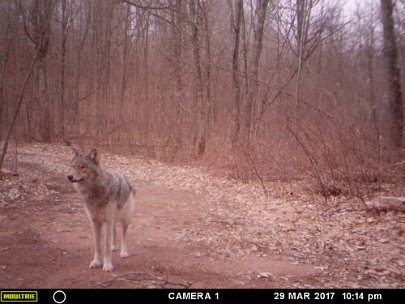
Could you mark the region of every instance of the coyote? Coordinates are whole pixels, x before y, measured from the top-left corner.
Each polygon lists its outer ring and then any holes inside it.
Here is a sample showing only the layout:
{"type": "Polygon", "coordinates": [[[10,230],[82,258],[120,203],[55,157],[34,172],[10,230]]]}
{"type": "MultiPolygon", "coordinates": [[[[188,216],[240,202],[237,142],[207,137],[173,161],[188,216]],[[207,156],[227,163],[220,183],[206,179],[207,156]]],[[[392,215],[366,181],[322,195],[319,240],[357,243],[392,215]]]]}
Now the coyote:
{"type": "Polygon", "coordinates": [[[103,271],[108,272],[113,271],[112,260],[112,251],[117,250],[116,241],[116,224],[120,223],[122,226],[121,248],[120,257],[124,259],[128,257],[126,237],[127,231],[135,204],[135,191],[127,180],[123,175],[104,169],[100,163],[100,155],[95,148],[87,155],[80,154],[73,148],[73,157],[71,161],[71,173],[66,177],[73,185],[76,190],[81,196],[85,203],[85,209],[91,224],[95,245],[95,251],[94,258],[91,262],[89,267],[92,268],[100,267],[102,263],[102,229],[105,225],[105,241],[103,265],[103,271]]]}

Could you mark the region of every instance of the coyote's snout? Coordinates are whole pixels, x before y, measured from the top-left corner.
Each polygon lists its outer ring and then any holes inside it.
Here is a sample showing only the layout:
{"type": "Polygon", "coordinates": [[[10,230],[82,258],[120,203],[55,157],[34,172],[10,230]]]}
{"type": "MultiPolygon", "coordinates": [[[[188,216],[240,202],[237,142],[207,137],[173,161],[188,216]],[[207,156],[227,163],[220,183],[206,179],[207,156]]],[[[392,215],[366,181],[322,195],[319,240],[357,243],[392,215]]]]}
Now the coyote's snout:
{"type": "Polygon", "coordinates": [[[73,149],[73,157],[71,161],[71,170],[67,178],[84,200],[86,212],[91,223],[95,245],[95,251],[94,258],[90,264],[90,268],[100,267],[103,263],[103,271],[112,271],[113,268],[111,259],[113,251],[117,248],[116,243],[116,226],[118,223],[122,225],[121,244],[121,251],[120,255],[123,259],[128,257],[126,237],[127,231],[135,203],[135,191],[125,177],[121,174],[109,171],[103,168],[100,163],[100,156],[95,148],[88,155],[82,155],[73,149]],[[102,261],[102,230],[105,225],[104,255],[102,261]]]}

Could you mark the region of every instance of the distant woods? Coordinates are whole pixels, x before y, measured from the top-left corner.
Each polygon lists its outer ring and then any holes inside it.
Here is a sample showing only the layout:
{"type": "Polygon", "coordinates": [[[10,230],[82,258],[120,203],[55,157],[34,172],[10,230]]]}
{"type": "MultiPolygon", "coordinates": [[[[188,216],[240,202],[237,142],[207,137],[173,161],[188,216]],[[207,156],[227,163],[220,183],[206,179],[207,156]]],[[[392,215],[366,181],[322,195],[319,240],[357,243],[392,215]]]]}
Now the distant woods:
{"type": "Polygon", "coordinates": [[[262,177],[310,171],[318,181],[325,182],[325,171],[329,179],[348,178],[343,171],[353,168],[368,175],[377,170],[375,164],[387,160],[397,160],[404,146],[404,97],[405,2],[401,0],[368,1],[368,5],[346,9],[342,1],[306,0],[121,0],[1,0],[0,6],[0,140],[4,142],[12,121],[32,59],[36,56],[35,64],[24,93],[16,124],[12,129],[14,139],[21,141],[66,142],[103,147],[118,152],[144,153],[150,156],[168,159],[212,158],[262,177]]]}

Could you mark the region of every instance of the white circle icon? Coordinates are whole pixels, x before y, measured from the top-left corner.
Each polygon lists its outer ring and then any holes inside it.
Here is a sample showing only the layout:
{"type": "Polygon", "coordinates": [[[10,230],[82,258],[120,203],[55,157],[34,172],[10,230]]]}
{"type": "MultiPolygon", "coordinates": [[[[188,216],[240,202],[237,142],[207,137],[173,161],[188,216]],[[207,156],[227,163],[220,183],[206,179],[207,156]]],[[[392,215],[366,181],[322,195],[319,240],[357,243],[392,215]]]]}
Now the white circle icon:
{"type": "Polygon", "coordinates": [[[53,295],[53,299],[55,303],[60,304],[64,303],[66,299],[66,295],[62,290],[59,290],[55,291],[53,295]],[[58,295],[58,300],[54,297],[56,297],[56,295],[58,295]],[[58,294],[60,294],[63,296],[59,296],[58,294]]]}

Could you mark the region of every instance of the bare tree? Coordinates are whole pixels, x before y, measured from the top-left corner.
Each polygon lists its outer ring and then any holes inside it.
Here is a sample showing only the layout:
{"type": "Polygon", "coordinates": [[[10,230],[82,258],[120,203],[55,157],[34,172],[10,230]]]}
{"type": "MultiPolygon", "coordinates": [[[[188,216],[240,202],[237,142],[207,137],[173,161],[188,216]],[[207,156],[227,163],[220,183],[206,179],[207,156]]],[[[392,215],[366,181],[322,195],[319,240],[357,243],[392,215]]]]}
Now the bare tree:
{"type": "Polygon", "coordinates": [[[205,90],[204,101],[201,108],[201,112],[200,116],[202,120],[201,120],[199,136],[200,140],[199,139],[200,144],[198,146],[201,155],[204,151],[205,152],[209,135],[210,126],[211,122],[212,103],[211,84],[211,79],[212,75],[211,70],[212,61],[211,48],[211,33],[209,21],[209,8],[208,3],[201,1],[199,3],[202,17],[202,21],[204,33],[206,61],[205,76],[205,90]]]}
{"type": "Polygon", "coordinates": [[[60,6],[61,18],[61,26],[60,30],[61,35],[60,56],[59,72],[60,74],[59,78],[60,80],[59,95],[60,93],[59,100],[58,110],[59,114],[59,136],[60,140],[65,141],[65,90],[66,68],[66,48],[68,33],[68,23],[67,0],[61,0],[60,2],[61,8],[60,6]]]}
{"type": "Polygon", "coordinates": [[[255,13],[256,19],[253,24],[253,53],[251,63],[251,71],[249,79],[250,83],[249,90],[250,90],[248,98],[246,104],[246,108],[244,120],[244,134],[245,132],[244,140],[250,143],[252,139],[253,130],[252,129],[252,122],[257,114],[258,110],[256,110],[257,106],[257,98],[259,86],[258,80],[259,74],[259,68],[260,58],[263,46],[263,41],[264,25],[266,17],[267,8],[269,4],[269,0],[257,0],[255,4],[255,13]]]}
{"type": "Polygon", "coordinates": [[[241,127],[241,92],[239,60],[240,40],[241,23],[242,19],[243,9],[243,0],[237,0],[235,1],[229,1],[229,5],[231,13],[230,16],[232,36],[233,36],[232,63],[233,94],[232,124],[231,128],[230,138],[232,146],[236,144],[238,140],[241,127]]]}
{"type": "MultiPolygon", "coordinates": [[[[384,67],[379,56],[378,26],[372,32],[362,30],[371,24],[368,18],[362,18],[358,28],[355,23],[346,23],[339,15],[341,10],[336,1],[311,0],[237,0],[222,1],[185,0],[0,0],[0,121],[2,139],[6,135],[18,101],[32,55],[32,45],[38,53],[31,77],[24,92],[29,102],[23,102],[13,132],[16,139],[55,140],[67,139],[73,143],[99,145],[118,152],[146,153],[150,156],[170,160],[200,157],[205,154],[220,161],[229,159],[223,149],[224,141],[234,148],[230,163],[236,163],[243,176],[253,175],[265,181],[266,176],[276,171],[284,173],[289,164],[291,172],[300,170],[295,164],[306,164],[306,169],[316,166],[318,177],[331,175],[333,179],[342,174],[339,168],[354,169],[374,168],[373,163],[383,163],[385,157],[377,158],[375,153],[387,153],[378,146],[393,121],[392,141],[403,142],[403,105],[397,97],[390,104],[394,119],[388,120],[387,108],[383,101],[383,82],[377,81],[384,67]],[[289,150],[289,160],[284,154],[289,150]],[[15,14],[19,9],[23,14],[15,14]]],[[[399,50],[403,45],[403,18],[400,14],[405,2],[398,0],[392,13],[397,42],[397,63],[390,62],[391,72],[404,67],[404,58],[399,50]]],[[[398,90],[399,76],[390,76],[394,80],[398,90]]]]}
{"type": "Polygon", "coordinates": [[[393,144],[399,149],[402,145],[402,141],[404,125],[404,110],[400,79],[400,72],[398,62],[398,55],[396,41],[396,36],[394,30],[393,8],[393,4],[392,0],[380,0],[381,6],[381,15],[383,26],[384,47],[383,48],[386,65],[387,75],[387,79],[389,90],[388,96],[389,101],[389,105],[392,115],[391,135],[393,144]]]}
{"type": "Polygon", "coordinates": [[[210,37],[208,19],[208,4],[201,1],[197,1],[191,0],[188,4],[190,15],[190,21],[191,33],[190,37],[191,41],[194,65],[195,82],[194,96],[196,108],[195,133],[195,156],[198,157],[202,156],[206,149],[208,137],[208,133],[210,118],[210,101],[211,97],[210,86],[211,69],[210,48],[210,37]]]}
{"type": "Polygon", "coordinates": [[[195,141],[196,149],[196,157],[201,156],[205,149],[206,139],[204,135],[200,130],[202,130],[202,123],[204,120],[202,116],[204,112],[203,109],[204,105],[203,100],[203,90],[202,65],[200,52],[201,46],[200,38],[201,24],[201,19],[200,15],[198,1],[192,0],[188,2],[189,12],[190,10],[191,38],[192,50],[194,62],[195,76],[196,79],[195,84],[195,91],[194,96],[196,104],[196,137],[195,141]]]}
{"type": "Polygon", "coordinates": [[[0,49],[0,139],[2,135],[3,135],[1,131],[3,127],[5,127],[8,122],[7,119],[3,119],[3,111],[5,111],[6,100],[5,91],[5,84],[7,68],[9,67],[10,63],[10,57],[11,57],[16,36],[15,34],[18,29],[18,23],[14,16],[15,16],[16,12],[12,7],[11,3],[3,2],[0,5],[1,10],[3,13],[1,17],[2,19],[0,33],[1,33],[0,38],[2,42],[0,49]]]}
{"type": "MultiPolygon", "coordinates": [[[[42,59],[44,59],[40,57],[43,55],[44,48],[43,44],[48,38],[49,33],[46,26],[43,26],[36,34],[36,38],[35,51],[28,69],[26,73],[16,100],[16,105],[13,113],[11,119],[9,126],[7,127],[3,145],[0,156],[0,171],[1,171],[7,151],[10,139],[12,134],[15,130],[17,120],[29,82],[34,72],[34,70],[38,62],[42,59]]],[[[47,10],[45,14],[42,17],[42,21],[46,24],[50,22],[52,10],[47,10]]]]}
{"type": "Polygon", "coordinates": [[[85,46],[87,39],[88,41],[92,12],[92,5],[91,1],[85,2],[80,1],[77,5],[76,10],[76,20],[72,21],[72,29],[71,31],[76,33],[72,38],[71,44],[73,47],[73,55],[70,63],[73,65],[73,73],[70,97],[67,103],[68,129],[70,136],[77,136],[80,132],[79,128],[80,126],[79,119],[80,115],[79,110],[79,102],[85,99],[89,95],[93,93],[91,92],[82,93],[81,86],[83,78],[83,67],[85,46]]]}
{"type": "Polygon", "coordinates": [[[33,0],[29,9],[29,13],[28,20],[24,24],[25,31],[27,35],[37,48],[39,52],[38,55],[38,61],[36,67],[36,74],[35,78],[38,90],[39,106],[38,116],[40,117],[39,122],[39,135],[41,140],[50,142],[52,138],[52,124],[51,107],[49,95],[48,80],[48,71],[47,56],[49,47],[51,32],[51,21],[50,17],[56,4],[56,0],[33,0]]]}

